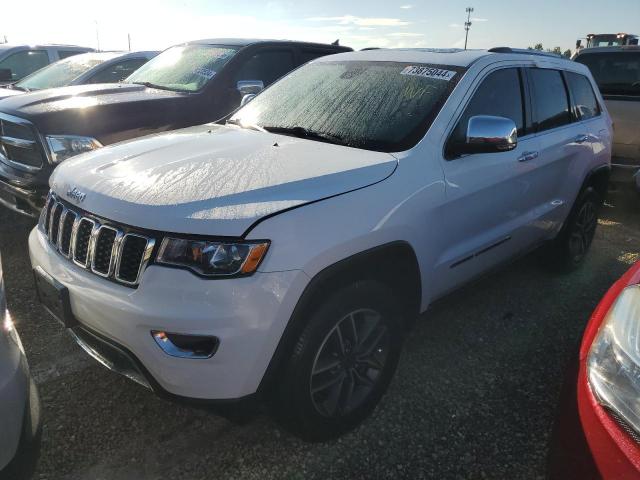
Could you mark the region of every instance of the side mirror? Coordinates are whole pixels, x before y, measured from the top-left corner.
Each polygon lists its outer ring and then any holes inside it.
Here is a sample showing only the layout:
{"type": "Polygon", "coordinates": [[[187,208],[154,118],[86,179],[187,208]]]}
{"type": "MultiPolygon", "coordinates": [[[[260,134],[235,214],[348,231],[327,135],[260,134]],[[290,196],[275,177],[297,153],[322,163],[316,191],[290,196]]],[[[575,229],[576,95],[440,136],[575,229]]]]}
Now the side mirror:
{"type": "Polygon", "coordinates": [[[243,96],[241,100],[240,105],[242,107],[248,103],[256,97],[256,94],[247,94],[243,96]]]}
{"type": "Polygon", "coordinates": [[[0,68],[0,82],[12,82],[13,80],[12,70],[7,68],[0,68]]]}
{"type": "Polygon", "coordinates": [[[259,80],[242,80],[237,82],[237,89],[239,93],[243,96],[253,94],[251,95],[256,95],[264,89],[264,85],[263,81],[259,80]]]}
{"type": "Polygon", "coordinates": [[[580,39],[579,38],[576,42],[576,50],[580,50],[582,45],[582,40],[580,39]]]}
{"type": "Polygon", "coordinates": [[[467,154],[488,153],[503,152],[515,149],[517,145],[517,128],[514,121],[510,119],[502,117],[482,115],[470,117],[468,122],[466,139],[463,144],[454,145],[454,152],[457,154],[467,154]]]}

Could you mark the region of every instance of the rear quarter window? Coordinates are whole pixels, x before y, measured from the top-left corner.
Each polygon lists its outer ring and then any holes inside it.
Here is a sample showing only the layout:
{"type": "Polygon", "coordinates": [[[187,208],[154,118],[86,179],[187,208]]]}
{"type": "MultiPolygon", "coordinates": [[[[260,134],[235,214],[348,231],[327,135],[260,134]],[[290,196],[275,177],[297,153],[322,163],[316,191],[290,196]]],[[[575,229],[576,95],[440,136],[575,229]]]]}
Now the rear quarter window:
{"type": "Polygon", "coordinates": [[[596,117],[600,114],[600,107],[590,81],[583,75],[572,72],[565,72],[566,79],[572,96],[574,112],[579,120],[585,120],[596,117]]]}

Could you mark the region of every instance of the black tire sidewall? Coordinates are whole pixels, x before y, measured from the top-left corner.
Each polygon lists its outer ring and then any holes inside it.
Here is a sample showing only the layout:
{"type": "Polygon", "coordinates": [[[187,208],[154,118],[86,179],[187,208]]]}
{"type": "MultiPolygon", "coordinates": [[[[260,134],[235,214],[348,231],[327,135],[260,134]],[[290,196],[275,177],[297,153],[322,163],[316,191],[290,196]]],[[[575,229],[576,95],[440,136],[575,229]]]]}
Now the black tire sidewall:
{"type": "Polygon", "coordinates": [[[574,205],[556,241],[556,256],[555,260],[559,262],[559,266],[566,270],[571,270],[576,268],[583,263],[593,242],[592,238],[585,254],[579,259],[574,256],[570,246],[571,236],[580,211],[587,202],[593,203],[596,214],[596,222],[599,213],[602,202],[596,191],[592,187],[588,187],[582,191],[574,205]]]}
{"type": "Polygon", "coordinates": [[[330,294],[311,314],[307,325],[298,339],[285,370],[284,378],[280,384],[279,395],[280,418],[289,429],[302,438],[312,441],[320,441],[333,438],[352,429],[370,415],[387,389],[397,366],[403,342],[403,330],[398,305],[394,305],[394,299],[390,289],[376,282],[370,281],[360,281],[330,294]],[[316,355],[327,334],[346,314],[361,308],[368,308],[378,311],[388,328],[390,339],[388,356],[382,375],[371,393],[364,403],[348,414],[337,418],[329,418],[322,415],[317,411],[312,401],[309,387],[311,372],[316,355]]]}

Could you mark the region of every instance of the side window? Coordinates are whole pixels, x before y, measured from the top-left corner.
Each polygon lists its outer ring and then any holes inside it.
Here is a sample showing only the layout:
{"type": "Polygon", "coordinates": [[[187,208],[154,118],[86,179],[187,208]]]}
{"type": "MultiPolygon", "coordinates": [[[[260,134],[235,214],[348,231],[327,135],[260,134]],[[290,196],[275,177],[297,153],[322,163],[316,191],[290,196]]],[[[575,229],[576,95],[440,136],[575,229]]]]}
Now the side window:
{"type": "Polygon", "coordinates": [[[534,102],[534,115],[537,126],[537,131],[542,131],[556,128],[571,123],[572,119],[570,111],[566,88],[560,72],[556,70],[533,68],[529,70],[534,102]]]}
{"type": "Polygon", "coordinates": [[[117,83],[125,79],[144,64],[148,61],[145,59],[131,59],[110,65],[108,67],[104,68],[98,72],[89,79],[88,83],[117,83]]]}
{"type": "Polygon", "coordinates": [[[300,64],[304,64],[315,59],[323,56],[330,55],[337,52],[331,51],[320,50],[314,49],[302,49],[300,52],[300,64]]]}
{"type": "Polygon", "coordinates": [[[267,50],[256,53],[253,57],[247,59],[236,75],[236,81],[243,80],[263,80],[265,87],[286,74],[294,68],[293,52],[287,50],[267,50]]]}
{"type": "Polygon", "coordinates": [[[22,51],[11,55],[2,61],[0,63],[0,69],[10,69],[12,73],[12,79],[15,81],[19,80],[25,76],[49,64],[49,58],[47,52],[44,50],[34,50],[30,51],[22,51]]]}
{"type": "Polygon", "coordinates": [[[60,60],[76,55],[83,53],[85,53],[84,51],[74,50],[58,50],[58,55],[60,60]]]}
{"type": "Polygon", "coordinates": [[[499,70],[490,74],[482,83],[469,103],[453,133],[452,140],[457,143],[465,141],[468,122],[471,117],[479,115],[485,115],[505,117],[513,120],[518,128],[518,135],[522,136],[525,132],[524,112],[522,98],[522,91],[519,71],[515,68],[508,68],[499,70]]]}
{"type": "Polygon", "coordinates": [[[600,115],[600,108],[591,84],[589,80],[583,75],[572,72],[564,72],[571,92],[574,104],[573,107],[579,120],[586,120],[600,115]]]}

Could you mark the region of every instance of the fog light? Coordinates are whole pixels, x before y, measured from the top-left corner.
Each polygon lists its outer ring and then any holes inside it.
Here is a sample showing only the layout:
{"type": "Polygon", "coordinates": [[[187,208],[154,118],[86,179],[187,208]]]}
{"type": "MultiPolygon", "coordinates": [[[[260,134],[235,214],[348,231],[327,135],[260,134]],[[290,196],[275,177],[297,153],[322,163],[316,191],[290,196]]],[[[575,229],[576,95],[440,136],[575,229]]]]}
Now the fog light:
{"type": "Polygon", "coordinates": [[[161,331],[151,331],[151,334],[157,344],[166,354],[174,357],[196,359],[206,359],[212,357],[217,350],[219,343],[219,338],[212,336],[207,336],[171,333],[161,331]]]}

